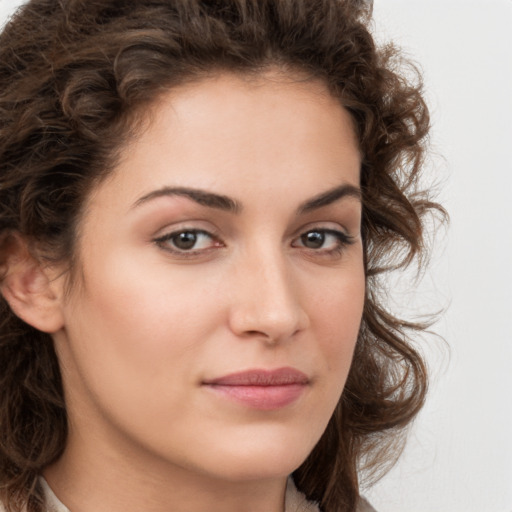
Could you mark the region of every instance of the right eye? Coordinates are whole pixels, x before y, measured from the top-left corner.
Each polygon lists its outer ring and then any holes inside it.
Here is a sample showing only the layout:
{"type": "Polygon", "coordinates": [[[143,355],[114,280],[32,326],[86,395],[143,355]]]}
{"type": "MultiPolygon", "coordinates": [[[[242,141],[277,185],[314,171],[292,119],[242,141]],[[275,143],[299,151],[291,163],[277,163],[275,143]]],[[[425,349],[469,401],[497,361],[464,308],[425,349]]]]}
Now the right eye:
{"type": "Polygon", "coordinates": [[[194,254],[202,251],[206,251],[212,248],[221,246],[220,241],[207,231],[195,229],[184,229],[177,231],[173,231],[155,239],[156,243],[163,248],[171,252],[180,253],[190,253],[194,254]]]}

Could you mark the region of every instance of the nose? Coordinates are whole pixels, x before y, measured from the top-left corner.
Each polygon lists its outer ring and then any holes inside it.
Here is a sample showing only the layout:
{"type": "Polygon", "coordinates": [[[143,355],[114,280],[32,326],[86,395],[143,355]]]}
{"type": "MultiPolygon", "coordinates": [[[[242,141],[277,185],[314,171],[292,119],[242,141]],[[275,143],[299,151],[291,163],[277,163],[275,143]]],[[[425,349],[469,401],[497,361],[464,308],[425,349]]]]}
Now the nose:
{"type": "Polygon", "coordinates": [[[233,273],[235,293],[233,294],[229,320],[231,330],[239,337],[259,338],[270,344],[275,344],[293,337],[297,333],[306,329],[309,325],[309,318],[303,304],[299,283],[294,278],[292,270],[282,255],[276,254],[263,256],[260,251],[260,257],[255,257],[245,262],[233,273]]]}

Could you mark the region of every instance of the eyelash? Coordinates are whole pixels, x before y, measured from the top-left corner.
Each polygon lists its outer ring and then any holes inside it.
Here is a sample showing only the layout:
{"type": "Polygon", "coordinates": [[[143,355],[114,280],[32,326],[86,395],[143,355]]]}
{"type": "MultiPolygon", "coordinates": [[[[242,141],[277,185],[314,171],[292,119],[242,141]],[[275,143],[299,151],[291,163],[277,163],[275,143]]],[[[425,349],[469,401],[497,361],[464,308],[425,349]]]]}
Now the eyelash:
{"type": "Polygon", "coordinates": [[[304,237],[311,234],[318,234],[322,235],[324,243],[326,237],[331,236],[336,239],[336,243],[334,247],[330,249],[315,249],[302,246],[305,250],[310,250],[316,253],[319,252],[326,256],[333,255],[340,255],[347,246],[351,245],[355,242],[355,238],[341,231],[327,228],[310,228],[294,240],[300,240],[304,243],[304,237]]]}
{"type": "Polygon", "coordinates": [[[192,228],[190,229],[182,229],[168,233],[159,237],[154,240],[160,247],[169,252],[184,258],[192,257],[207,253],[216,248],[222,247],[223,245],[221,241],[213,234],[207,231],[200,229],[192,228]],[[213,246],[203,249],[192,249],[188,250],[186,249],[172,248],[171,243],[173,239],[175,240],[181,235],[185,235],[185,234],[197,236],[205,236],[209,238],[214,242],[213,246]]]}
{"type": "MultiPolygon", "coordinates": [[[[155,243],[166,251],[183,258],[191,258],[207,254],[211,251],[225,246],[216,235],[201,229],[191,228],[189,229],[182,229],[168,233],[159,237],[154,240],[155,243]],[[194,235],[196,238],[200,236],[206,236],[213,242],[212,246],[200,249],[186,249],[174,248],[171,246],[172,241],[177,239],[180,235],[194,235]]],[[[341,231],[321,227],[315,228],[314,227],[302,233],[292,241],[292,247],[301,248],[306,251],[310,251],[318,255],[332,256],[341,255],[347,246],[351,245],[355,242],[355,238],[341,231]],[[302,245],[295,245],[296,241],[300,241],[304,242],[304,237],[315,233],[323,236],[322,246],[326,237],[331,236],[336,239],[335,247],[329,249],[315,248],[309,248],[302,245]]]]}

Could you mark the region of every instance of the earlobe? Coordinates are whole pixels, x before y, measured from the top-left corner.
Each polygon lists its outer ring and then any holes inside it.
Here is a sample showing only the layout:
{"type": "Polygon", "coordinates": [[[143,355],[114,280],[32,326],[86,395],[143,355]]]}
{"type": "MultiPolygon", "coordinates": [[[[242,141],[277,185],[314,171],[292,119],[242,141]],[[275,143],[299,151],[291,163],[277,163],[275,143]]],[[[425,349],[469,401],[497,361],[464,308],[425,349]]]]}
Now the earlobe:
{"type": "Polygon", "coordinates": [[[53,273],[48,267],[44,267],[38,259],[31,254],[25,242],[19,234],[10,234],[8,241],[4,239],[2,257],[0,290],[3,296],[10,306],[15,315],[31,326],[43,332],[54,333],[61,329],[63,325],[62,304],[62,277],[54,278],[53,273]]]}

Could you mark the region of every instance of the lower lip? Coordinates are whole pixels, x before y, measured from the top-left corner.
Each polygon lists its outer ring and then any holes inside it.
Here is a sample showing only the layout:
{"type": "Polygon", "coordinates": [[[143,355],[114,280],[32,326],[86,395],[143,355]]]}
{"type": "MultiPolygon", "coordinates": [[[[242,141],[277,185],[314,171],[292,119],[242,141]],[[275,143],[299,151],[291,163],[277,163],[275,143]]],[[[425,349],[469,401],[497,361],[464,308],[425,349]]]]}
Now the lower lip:
{"type": "Polygon", "coordinates": [[[251,408],[268,411],[280,409],[292,404],[299,399],[306,389],[306,384],[289,384],[287,385],[265,386],[244,386],[208,385],[207,387],[217,393],[251,408]]]}

